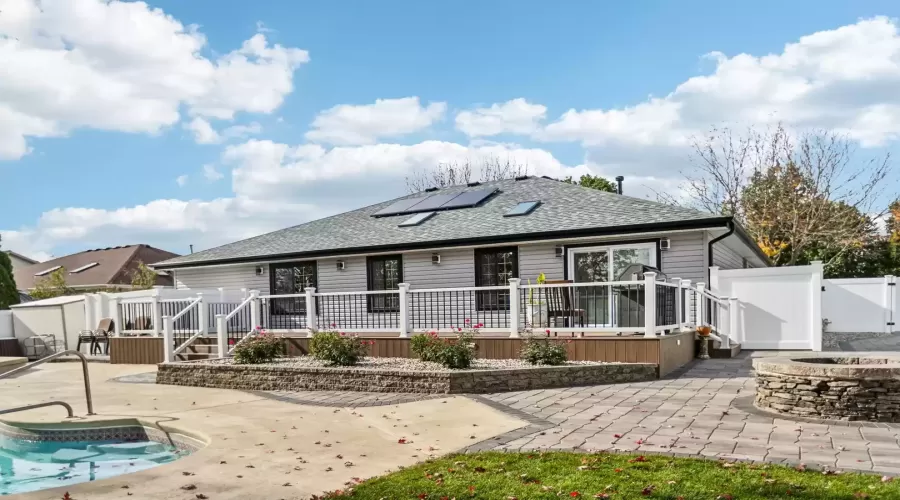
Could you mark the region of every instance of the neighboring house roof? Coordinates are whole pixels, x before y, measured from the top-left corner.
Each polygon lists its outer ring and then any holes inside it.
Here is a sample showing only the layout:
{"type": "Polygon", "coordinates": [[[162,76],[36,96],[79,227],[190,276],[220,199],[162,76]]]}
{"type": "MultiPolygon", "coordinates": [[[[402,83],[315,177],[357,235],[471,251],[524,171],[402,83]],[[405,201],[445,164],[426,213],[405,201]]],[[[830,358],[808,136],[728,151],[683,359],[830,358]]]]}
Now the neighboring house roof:
{"type": "Polygon", "coordinates": [[[540,177],[529,177],[483,183],[477,186],[457,186],[407,196],[203,251],[157,263],[154,267],[162,269],[277,258],[299,258],[360,252],[385,251],[497,242],[586,236],[672,229],[723,227],[731,218],[627,196],[610,193],[540,177]],[[375,218],[373,214],[401,199],[496,188],[500,191],[476,207],[440,211],[420,225],[409,227],[397,227],[412,215],[400,215],[375,218]],[[519,203],[538,200],[542,202],[532,213],[518,217],[503,216],[519,203]]]}
{"type": "MultiPolygon", "coordinates": [[[[177,254],[145,245],[129,245],[100,249],[90,250],[62,257],[14,270],[17,288],[24,290],[34,288],[36,280],[49,276],[49,271],[61,267],[66,269],[66,282],[69,287],[84,287],[122,285],[130,285],[133,274],[140,262],[148,265],[178,256],[177,254]]],[[[171,285],[171,277],[159,277],[156,284],[171,285]]]]}
{"type": "Polygon", "coordinates": [[[6,253],[12,258],[18,259],[20,262],[20,264],[34,264],[39,263],[39,261],[25,256],[16,252],[11,251],[7,250],[6,253]]]}

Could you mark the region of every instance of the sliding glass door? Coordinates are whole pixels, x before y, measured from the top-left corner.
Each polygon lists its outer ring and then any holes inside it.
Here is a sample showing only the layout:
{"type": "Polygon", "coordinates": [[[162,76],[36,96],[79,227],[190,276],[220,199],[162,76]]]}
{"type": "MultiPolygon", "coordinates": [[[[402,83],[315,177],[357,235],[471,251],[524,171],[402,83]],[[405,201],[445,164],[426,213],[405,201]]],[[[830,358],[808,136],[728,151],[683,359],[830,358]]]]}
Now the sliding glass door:
{"type": "MultiPolygon", "coordinates": [[[[642,244],[587,247],[568,248],[568,277],[576,283],[602,283],[614,281],[630,281],[633,277],[623,275],[631,264],[643,264],[656,267],[656,243],[640,243],[642,244]]],[[[596,285],[598,286],[575,287],[574,292],[575,302],[586,318],[587,326],[615,326],[614,313],[618,300],[618,294],[612,292],[608,285],[596,285]]]]}

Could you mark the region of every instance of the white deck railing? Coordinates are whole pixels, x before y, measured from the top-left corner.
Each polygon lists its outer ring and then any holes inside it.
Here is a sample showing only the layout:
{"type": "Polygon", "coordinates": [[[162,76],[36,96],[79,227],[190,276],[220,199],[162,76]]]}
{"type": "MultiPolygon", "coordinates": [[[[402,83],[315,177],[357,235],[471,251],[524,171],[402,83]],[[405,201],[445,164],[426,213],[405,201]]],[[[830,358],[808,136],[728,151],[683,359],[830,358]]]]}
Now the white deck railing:
{"type": "Polygon", "coordinates": [[[123,333],[162,333],[166,340],[166,359],[172,359],[201,337],[215,333],[220,354],[230,355],[236,346],[253,336],[259,327],[272,332],[310,336],[316,331],[335,330],[370,335],[397,335],[404,338],[414,333],[435,331],[446,336],[461,328],[478,327],[480,335],[518,337],[529,332],[552,335],[592,336],[641,334],[648,337],[710,325],[714,334],[727,347],[737,327],[736,299],[717,296],[706,289],[704,284],[676,278],[668,282],[657,281],[655,273],[647,272],[642,280],[580,283],[526,284],[515,278],[506,285],[473,287],[414,289],[402,282],[396,290],[372,291],[318,292],[312,286],[299,294],[265,294],[243,290],[236,300],[221,292],[210,302],[204,294],[172,299],[153,297],[128,298],[118,303],[116,325],[124,324],[123,333]]]}

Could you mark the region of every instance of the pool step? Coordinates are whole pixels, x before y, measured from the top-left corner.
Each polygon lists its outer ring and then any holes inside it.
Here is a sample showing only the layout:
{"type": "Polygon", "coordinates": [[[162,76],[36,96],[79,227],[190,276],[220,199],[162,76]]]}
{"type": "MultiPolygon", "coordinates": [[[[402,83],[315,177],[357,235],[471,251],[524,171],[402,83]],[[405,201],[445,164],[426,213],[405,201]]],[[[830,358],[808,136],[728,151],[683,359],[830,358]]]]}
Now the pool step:
{"type": "Polygon", "coordinates": [[[167,452],[168,448],[162,443],[146,441],[140,442],[112,443],[89,445],[86,450],[89,452],[95,452],[110,455],[115,455],[130,456],[155,454],[167,452]]]}

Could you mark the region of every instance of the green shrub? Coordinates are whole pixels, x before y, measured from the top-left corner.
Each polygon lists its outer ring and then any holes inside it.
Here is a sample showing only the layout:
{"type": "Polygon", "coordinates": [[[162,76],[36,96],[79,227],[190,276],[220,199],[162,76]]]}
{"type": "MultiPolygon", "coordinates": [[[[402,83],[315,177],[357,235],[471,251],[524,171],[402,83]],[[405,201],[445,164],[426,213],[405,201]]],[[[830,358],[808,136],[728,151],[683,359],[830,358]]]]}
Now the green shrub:
{"type": "Polygon", "coordinates": [[[545,337],[531,336],[524,340],[520,354],[521,359],[533,365],[563,365],[567,360],[567,355],[566,342],[554,340],[545,337]]]}
{"type": "Polygon", "coordinates": [[[310,354],[315,358],[333,365],[342,366],[353,366],[367,353],[366,346],[375,344],[375,340],[365,341],[354,335],[348,335],[342,332],[330,331],[322,331],[314,334],[309,343],[310,354]]]}
{"type": "Polygon", "coordinates": [[[435,361],[448,368],[455,369],[465,369],[470,367],[472,361],[475,357],[476,353],[474,338],[475,332],[469,331],[459,333],[456,339],[442,339],[440,348],[435,354],[435,361]]]}
{"type": "Polygon", "coordinates": [[[284,344],[283,337],[273,335],[258,327],[256,334],[239,343],[234,349],[234,358],[233,360],[235,364],[264,364],[272,361],[284,353],[284,344]]]}
{"type": "Polygon", "coordinates": [[[437,362],[437,355],[443,346],[443,341],[438,338],[437,332],[433,331],[426,334],[418,334],[413,336],[410,340],[410,348],[414,355],[422,361],[437,362]]]}

